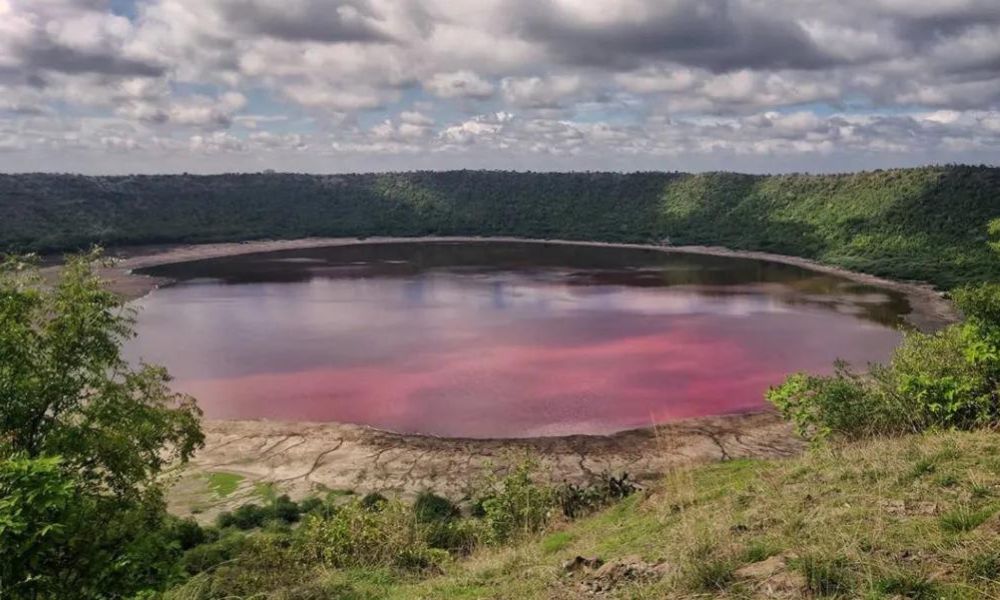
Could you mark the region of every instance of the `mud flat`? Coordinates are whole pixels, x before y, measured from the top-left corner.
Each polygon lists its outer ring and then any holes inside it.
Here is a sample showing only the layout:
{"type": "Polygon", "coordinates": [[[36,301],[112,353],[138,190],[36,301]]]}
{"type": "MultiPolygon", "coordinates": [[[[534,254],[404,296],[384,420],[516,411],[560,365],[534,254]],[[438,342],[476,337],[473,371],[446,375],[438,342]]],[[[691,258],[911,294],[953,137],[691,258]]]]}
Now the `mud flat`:
{"type": "Polygon", "coordinates": [[[574,436],[519,439],[468,439],[405,435],[347,424],[261,421],[205,421],[206,444],[187,467],[175,475],[177,479],[169,498],[172,511],[181,515],[196,513],[206,520],[218,512],[251,501],[259,502],[266,492],[276,491],[298,497],[336,489],[361,494],[374,491],[409,498],[426,489],[459,500],[473,492],[477,482],[490,472],[500,474],[529,455],[539,462],[539,473],[553,482],[583,482],[604,472],[618,474],[625,472],[638,481],[651,481],[680,466],[736,458],[771,458],[795,455],[804,447],[791,433],[791,427],[772,412],[762,412],[684,420],[607,436],[574,436]],[[213,475],[238,482],[233,490],[221,496],[209,485],[213,475]]]}

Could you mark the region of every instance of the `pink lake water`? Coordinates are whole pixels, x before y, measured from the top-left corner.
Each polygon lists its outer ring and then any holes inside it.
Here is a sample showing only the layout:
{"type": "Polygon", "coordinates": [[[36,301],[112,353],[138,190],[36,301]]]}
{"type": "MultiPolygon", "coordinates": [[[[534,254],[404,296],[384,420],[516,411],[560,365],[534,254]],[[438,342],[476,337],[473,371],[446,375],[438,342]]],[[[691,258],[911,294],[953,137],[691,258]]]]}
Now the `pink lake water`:
{"type": "Polygon", "coordinates": [[[178,281],[139,300],[138,338],[127,347],[128,356],[167,366],[174,377],[173,388],[196,396],[207,418],[349,422],[410,433],[479,438],[608,433],[683,418],[765,408],[764,392],[794,370],[828,372],[837,357],[858,365],[886,359],[899,340],[898,326],[910,307],[899,294],[792,266],[760,261],[640,250],[528,243],[478,242],[369,244],[255,254],[162,266],[146,271],[178,281]]]}

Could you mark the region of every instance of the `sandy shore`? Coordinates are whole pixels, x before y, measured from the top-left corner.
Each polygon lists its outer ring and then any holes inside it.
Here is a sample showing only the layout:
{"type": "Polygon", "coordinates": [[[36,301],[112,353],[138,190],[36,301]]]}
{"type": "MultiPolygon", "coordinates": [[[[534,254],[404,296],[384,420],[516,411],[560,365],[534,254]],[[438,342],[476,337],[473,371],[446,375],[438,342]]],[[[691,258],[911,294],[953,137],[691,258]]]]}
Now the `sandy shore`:
{"type": "Polygon", "coordinates": [[[120,258],[115,266],[102,272],[114,290],[129,298],[137,298],[170,281],[137,274],[133,270],[159,265],[251,253],[342,245],[396,242],[471,242],[480,241],[519,242],[546,244],[570,244],[600,247],[642,249],[670,253],[702,254],[762,260],[792,265],[895,291],[905,295],[913,311],[904,319],[919,330],[930,331],[956,321],[959,315],[951,302],[932,286],[923,282],[897,281],[824,264],[805,258],[761,252],[731,250],[726,248],[706,246],[667,246],[558,240],[544,240],[501,237],[428,237],[414,238],[372,237],[361,240],[354,238],[309,238],[293,240],[267,240],[233,243],[155,246],[123,248],[112,253],[120,258]]]}
{"type": "MultiPolygon", "coordinates": [[[[206,446],[177,477],[169,497],[171,509],[178,514],[199,514],[205,521],[220,511],[259,498],[261,490],[271,486],[296,498],[321,490],[377,491],[409,497],[428,488],[457,499],[467,495],[476,481],[489,471],[501,471],[527,453],[539,460],[541,472],[554,481],[581,482],[602,472],[627,473],[641,481],[650,481],[681,465],[740,457],[772,458],[794,454],[802,448],[788,425],[770,412],[693,419],[607,436],[576,436],[511,440],[450,439],[396,434],[348,424],[257,421],[205,421],[206,446]],[[212,491],[208,476],[215,472],[240,481],[235,491],[222,497],[212,491]]],[[[421,238],[321,238],[233,243],[124,248],[113,253],[121,259],[102,273],[117,292],[134,299],[171,282],[138,274],[134,270],[156,265],[259,252],[338,245],[396,242],[503,241],[650,249],[663,252],[695,253],[772,261],[794,265],[903,293],[913,309],[906,321],[921,330],[933,330],[958,319],[953,305],[939,292],[924,283],[893,281],[794,257],[713,247],[669,247],[555,240],[525,240],[514,238],[429,237],[421,238]]]]}

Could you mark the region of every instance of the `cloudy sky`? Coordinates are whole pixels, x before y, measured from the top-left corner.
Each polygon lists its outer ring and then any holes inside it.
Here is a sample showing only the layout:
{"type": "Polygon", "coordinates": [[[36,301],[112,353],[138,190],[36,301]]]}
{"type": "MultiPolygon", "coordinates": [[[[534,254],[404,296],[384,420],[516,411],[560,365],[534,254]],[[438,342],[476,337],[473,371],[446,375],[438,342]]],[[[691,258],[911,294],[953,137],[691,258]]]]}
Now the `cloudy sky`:
{"type": "Polygon", "coordinates": [[[537,170],[649,170],[830,171],[943,162],[1000,163],[1000,0],[0,0],[0,171],[68,171],[94,173],[256,171],[266,169],[321,172],[462,168],[537,170]]]}

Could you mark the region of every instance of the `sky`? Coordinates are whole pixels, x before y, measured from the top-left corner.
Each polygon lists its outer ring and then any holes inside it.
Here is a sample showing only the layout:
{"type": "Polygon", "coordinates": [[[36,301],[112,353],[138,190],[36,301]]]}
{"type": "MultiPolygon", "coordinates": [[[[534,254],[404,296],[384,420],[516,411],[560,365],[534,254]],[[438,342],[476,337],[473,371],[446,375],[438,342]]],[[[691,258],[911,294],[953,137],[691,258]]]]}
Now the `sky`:
{"type": "Polygon", "coordinates": [[[102,174],[253,171],[342,172],[470,168],[534,170],[828,172],[940,163],[1000,164],[1000,0],[0,0],[0,172],[46,171],[102,174]]]}

